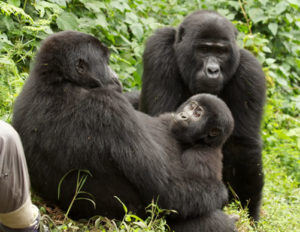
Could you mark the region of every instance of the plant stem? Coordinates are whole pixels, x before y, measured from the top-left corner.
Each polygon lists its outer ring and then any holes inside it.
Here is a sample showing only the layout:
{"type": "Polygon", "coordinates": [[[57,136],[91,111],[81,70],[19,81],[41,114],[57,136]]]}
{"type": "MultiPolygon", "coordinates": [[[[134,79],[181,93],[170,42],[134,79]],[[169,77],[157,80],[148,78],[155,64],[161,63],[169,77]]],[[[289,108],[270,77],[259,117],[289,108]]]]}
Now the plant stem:
{"type": "Polygon", "coordinates": [[[250,33],[252,36],[252,32],[250,24],[250,19],[248,17],[243,5],[245,4],[243,0],[243,3],[242,0],[239,0],[239,3],[244,17],[246,21],[247,26],[249,31],[249,35],[250,33]]]}

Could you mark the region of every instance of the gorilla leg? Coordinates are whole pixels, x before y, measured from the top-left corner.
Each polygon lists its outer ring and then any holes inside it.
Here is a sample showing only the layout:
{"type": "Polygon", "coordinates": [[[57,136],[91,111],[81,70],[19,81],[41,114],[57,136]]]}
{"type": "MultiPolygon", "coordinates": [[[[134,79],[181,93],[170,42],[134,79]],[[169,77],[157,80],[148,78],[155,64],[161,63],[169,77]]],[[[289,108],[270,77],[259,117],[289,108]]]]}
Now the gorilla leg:
{"type": "Polygon", "coordinates": [[[232,232],[236,231],[235,226],[236,217],[231,217],[224,213],[220,210],[216,210],[210,214],[200,217],[192,219],[188,219],[180,221],[173,221],[169,222],[169,226],[170,225],[172,230],[175,230],[175,232],[232,232]]]}

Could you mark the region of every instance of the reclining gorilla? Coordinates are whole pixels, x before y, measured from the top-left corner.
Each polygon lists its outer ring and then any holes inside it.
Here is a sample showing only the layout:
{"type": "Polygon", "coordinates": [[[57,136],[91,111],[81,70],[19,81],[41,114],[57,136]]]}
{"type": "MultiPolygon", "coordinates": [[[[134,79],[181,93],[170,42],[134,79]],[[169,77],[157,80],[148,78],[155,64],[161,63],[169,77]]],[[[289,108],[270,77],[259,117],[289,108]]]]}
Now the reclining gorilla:
{"type": "MultiPolygon", "coordinates": [[[[222,146],[233,130],[233,120],[231,112],[223,101],[212,95],[208,94],[200,94],[192,97],[181,106],[179,108],[173,120],[169,120],[170,124],[170,129],[174,136],[181,145],[183,153],[181,159],[185,169],[197,176],[203,178],[212,179],[215,181],[222,181],[222,163],[223,155],[221,150],[222,146]]],[[[165,115],[171,115],[169,112],[165,115]]]]}
{"type": "MultiPolygon", "coordinates": [[[[71,214],[73,218],[87,218],[96,214],[119,219],[123,216],[122,206],[113,196],[118,196],[132,211],[144,217],[144,209],[151,201],[159,196],[159,205],[164,208],[173,209],[179,211],[169,221],[176,231],[234,231],[234,220],[220,210],[228,198],[226,188],[219,178],[207,177],[210,173],[196,175],[183,166],[181,159],[183,146],[187,146],[171,133],[174,128],[174,116],[170,114],[155,118],[135,110],[122,93],[121,85],[108,65],[108,50],[95,37],[77,32],[67,31],[54,34],[44,41],[37,55],[34,67],[15,104],[13,123],[20,135],[24,146],[33,188],[45,199],[55,203],[63,209],[67,209],[74,194],[77,173],[73,172],[65,178],[61,187],[61,198],[57,200],[57,187],[62,177],[71,170],[89,169],[93,176],[88,178],[83,189],[92,194],[96,203],[96,209],[87,201],[76,201],[72,208],[71,214]]],[[[216,147],[216,153],[223,140],[229,135],[227,129],[222,133],[211,133],[210,129],[202,131],[200,126],[196,135],[202,134],[201,142],[212,141],[221,135],[220,145],[216,147]]],[[[221,128],[211,128],[215,131],[230,126],[231,121],[224,123],[221,119],[221,128]]],[[[203,122],[210,119],[209,109],[202,117],[203,122]]],[[[202,105],[203,96],[192,99],[202,105]]],[[[216,126],[217,122],[206,125],[216,126]]],[[[229,115],[221,110],[221,115],[229,115]]],[[[192,159],[192,154],[184,159],[192,159]]]]}
{"type": "Polygon", "coordinates": [[[209,11],[197,11],[186,17],[177,30],[173,28],[164,28],[157,31],[147,42],[143,58],[144,64],[144,72],[142,80],[142,89],[140,103],[140,110],[150,115],[158,115],[164,112],[170,112],[175,110],[187,99],[191,96],[198,93],[209,93],[217,95],[227,104],[233,115],[235,123],[235,127],[232,135],[225,144],[223,148],[224,157],[223,164],[223,173],[224,183],[229,184],[239,197],[243,206],[249,206],[249,215],[258,221],[263,184],[263,178],[261,152],[260,126],[265,98],[265,78],[260,65],[252,54],[245,50],[237,48],[236,39],[237,31],[230,21],[215,12],[209,11]]]}

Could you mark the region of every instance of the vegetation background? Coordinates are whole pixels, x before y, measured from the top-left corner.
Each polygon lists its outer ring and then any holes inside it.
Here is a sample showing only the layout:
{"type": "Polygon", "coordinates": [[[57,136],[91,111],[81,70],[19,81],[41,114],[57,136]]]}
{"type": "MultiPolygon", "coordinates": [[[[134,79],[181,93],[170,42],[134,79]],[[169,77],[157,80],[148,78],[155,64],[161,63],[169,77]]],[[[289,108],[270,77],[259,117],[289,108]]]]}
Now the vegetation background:
{"type": "MultiPolygon", "coordinates": [[[[20,91],[28,75],[32,61],[42,39],[55,32],[63,30],[77,30],[94,35],[107,45],[111,52],[110,65],[120,77],[124,85],[125,91],[132,89],[139,89],[141,85],[142,67],[142,57],[145,41],[153,33],[155,29],[166,26],[177,26],[186,15],[197,9],[207,9],[216,10],[234,23],[239,31],[238,41],[239,45],[253,52],[263,66],[268,87],[267,100],[262,128],[262,135],[264,142],[263,160],[264,164],[265,182],[263,202],[260,222],[255,225],[247,219],[246,211],[240,207],[238,200],[225,209],[229,213],[239,214],[241,218],[237,224],[240,231],[300,231],[300,120],[299,116],[300,108],[300,8],[300,0],[163,0],[159,1],[135,0],[25,0],[5,0],[0,2],[0,119],[11,122],[13,102],[20,91]]],[[[160,209],[154,204],[149,205],[149,218],[143,220],[127,211],[124,205],[125,214],[124,219],[120,222],[97,216],[89,221],[74,222],[56,208],[44,202],[36,197],[35,201],[40,207],[43,217],[43,222],[49,225],[52,231],[168,231],[163,215],[168,211],[160,209]]]]}

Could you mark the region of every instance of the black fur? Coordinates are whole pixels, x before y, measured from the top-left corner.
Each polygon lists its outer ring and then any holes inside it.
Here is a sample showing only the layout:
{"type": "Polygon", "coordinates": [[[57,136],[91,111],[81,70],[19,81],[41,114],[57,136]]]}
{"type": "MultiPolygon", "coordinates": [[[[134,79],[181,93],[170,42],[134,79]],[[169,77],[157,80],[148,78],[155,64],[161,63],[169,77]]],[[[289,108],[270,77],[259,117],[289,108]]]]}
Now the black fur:
{"type": "Polygon", "coordinates": [[[132,90],[134,91],[124,92],[124,94],[125,96],[133,106],[134,108],[138,110],[139,106],[140,92],[141,91],[136,90],[132,90]]]}
{"type": "Polygon", "coordinates": [[[142,82],[142,88],[140,104],[140,110],[150,115],[157,115],[164,112],[170,112],[176,110],[178,106],[195,93],[209,93],[217,95],[227,104],[231,111],[235,122],[235,127],[232,135],[225,144],[223,150],[224,155],[223,170],[224,182],[230,185],[236,193],[244,207],[248,204],[250,216],[258,220],[264,180],[262,169],[260,127],[265,99],[265,78],[261,66],[251,53],[237,47],[236,40],[237,30],[227,19],[212,11],[197,11],[188,16],[182,23],[177,30],[173,28],[160,29],[148,40],[144,54],[144,72],[142,82]]]}
{"type": "MultiPolygon", "coordinates": [[[[186,171],[195,178],[201,180],[206,180],[210,183],[222,185],[222,146],[232,132],[234,124],[232,114],[224,102],[220,99],[210,94],[198,94],[189,99],[179,107],[176,113],[168,113],[158,116],[168,123],[170,131],[179,143],[182,150],[181,161],[186,171]]],[[[230,225],[234,229],[234,221],[237,220],[236,216],[229,217],[219,210],[215,210],[201,217],[201,224],[195,224],[198,219],[188,219],[184,221],[170,220],[170,225],[177,231],[194,231],[193,227],[198,229],[195,231],[223,231],[230,225]]]]}
{"type": "Polygon", "coordinates": [[[45,199],[55,203],[63,209],[67,209],[74,194],[77,172],[73,172],[65,178],[61,187],[61,198],[57,200],[57,188],[60,180],[69,171],[75,169],[87,169],[94,175],[88,178],[84,185],[83,190],[95,196],[96,210],[90,202],[83,200],[75,201],[71,211],[71,217],[78,218],[99,215],[120,219],[124,213],[121,205],[113,196],[118,196],[130,210],[143,217],[145,207],[154,199],[159,198],[159,205],[164,208],[177,210],[179,213],[173,217],[180,225],[177,231],[198,231],[202,228],[208,228],[202,231],[225,231],[232,232],[234,228],[233,221],[219,210],[227,199],[227,192],[223,183],[197,178],[185,170],[180,160],[180,146],[169,130],[169,124],[158,118],[154,118],[135,110],[127,99],[121,92],[121,87],[108,65],[108,51],[97,39],[89,35],[77,32],[67,31],[54,34],[44,41],[37,55],[35,64],[27,81],[15,104],[13,119],[13,125],[19,133],[23,142],[33,188],[45,199]]]}
{"type": "Polygon", "coordinates": [[[222,181],[222,161],[223,157],[222,152],[222,146],[233,131],[234,122],[230,111],[224,102],[216,96],[209,94],[198,94],[187,100],[177,111],[177,112],[170,124],[170,129],[178,141],[181,145],[183,152],[181,159],[185,169],[195,175],[205,179],[211,179],[212,182],[218,181],[222,181]],[[194,115],[198,112],[197,119],[194,115]]]}

